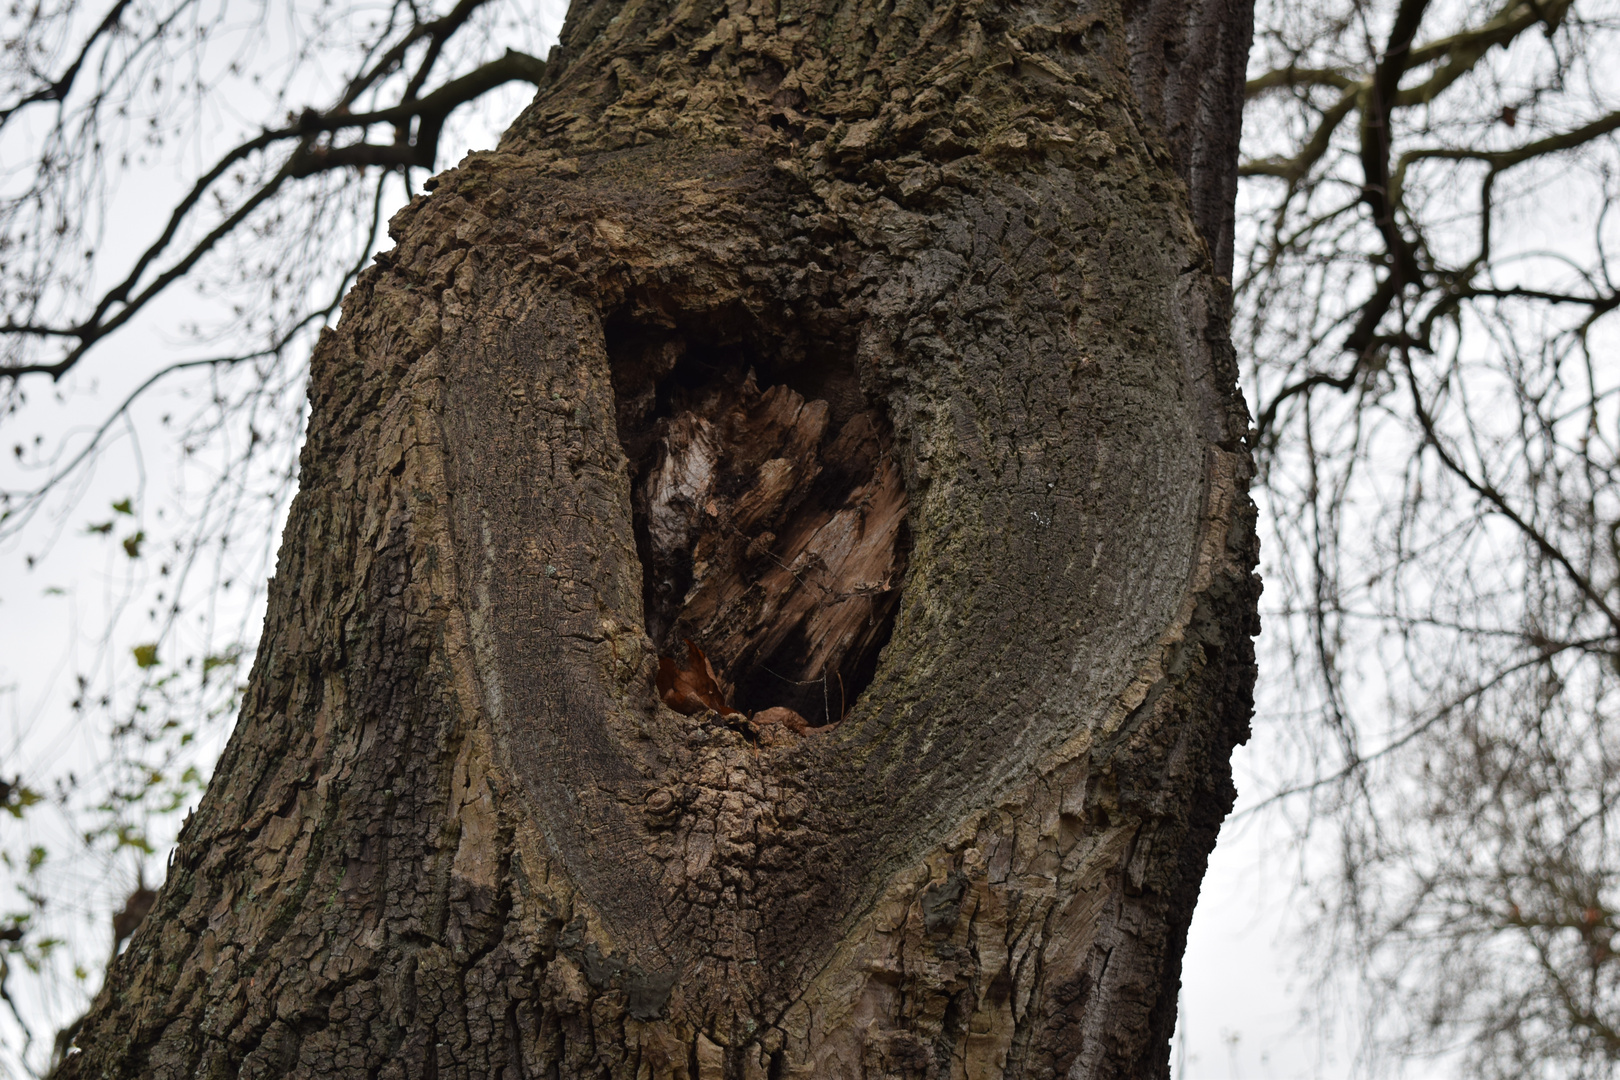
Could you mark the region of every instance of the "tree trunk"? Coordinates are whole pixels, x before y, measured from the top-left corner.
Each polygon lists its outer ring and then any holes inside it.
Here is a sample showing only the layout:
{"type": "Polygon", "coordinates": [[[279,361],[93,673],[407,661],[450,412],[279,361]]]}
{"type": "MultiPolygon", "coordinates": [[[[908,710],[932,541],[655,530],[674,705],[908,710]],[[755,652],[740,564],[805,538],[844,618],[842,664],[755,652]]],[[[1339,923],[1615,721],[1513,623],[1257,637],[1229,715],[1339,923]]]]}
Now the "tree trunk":
{"type": "Polygon", "coordinates": [[[365,275],[313,357],[310,433],[246,706],[210,790],[184,832],[156,907],[114,968],[63,1072],[77,1077],[1142,1077],[1167,1075],[1182,946],[1208,853],[1233,797],[1228,756],[1248,728],[1258,587],[1244,411],[1225,329],[1236,133],[1249,22],[1241,0],[1146,0],[1117,7],[910,0],[878,8],[853,0],[576,2],[544,89],[494,152],[472,155],[392,223],[398,246],[365,275]]]}

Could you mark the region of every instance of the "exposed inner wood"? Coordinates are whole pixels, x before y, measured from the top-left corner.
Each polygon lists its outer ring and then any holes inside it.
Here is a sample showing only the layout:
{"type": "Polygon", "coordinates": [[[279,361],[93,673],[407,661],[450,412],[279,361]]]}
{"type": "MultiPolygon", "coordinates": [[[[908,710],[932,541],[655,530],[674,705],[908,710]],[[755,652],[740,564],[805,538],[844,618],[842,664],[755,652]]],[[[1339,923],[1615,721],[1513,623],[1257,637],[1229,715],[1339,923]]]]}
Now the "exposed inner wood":
{"type": "Polygon", "coordinates": [[[715,705],[692,688],[705,684],[705,659],[726,705],[752,716],[756,724],[801,731],[841,721],[871,677],[893,622],[906,563],[906,496],[884,417],[847,394],[838,378],[822,379],[828,397],[812,400],[784,383],[764,387],[744,356],[711,352],[686,357],[680,341],[669,339],[632,345],[615,361],[620,433],[632,465],[635,525],[643,567],[647,630],[661,653],[660,693],[671,707],[690,714],[715,705]]]}

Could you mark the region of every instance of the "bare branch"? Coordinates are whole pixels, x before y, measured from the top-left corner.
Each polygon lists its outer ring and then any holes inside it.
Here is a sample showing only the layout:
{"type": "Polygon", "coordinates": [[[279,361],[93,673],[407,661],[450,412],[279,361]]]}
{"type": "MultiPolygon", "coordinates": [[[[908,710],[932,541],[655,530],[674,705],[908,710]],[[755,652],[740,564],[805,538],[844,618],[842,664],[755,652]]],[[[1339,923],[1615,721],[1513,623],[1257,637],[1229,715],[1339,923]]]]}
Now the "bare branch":
{"type": "Polygon", "coordinates": [[[1419,389],[1417,380],[1408,363],[1408,388],[1414,412],[1429,445],[1446,468],[1500,515],[1512,524],[1539,553],[1561,568],[1582,595],[1602,614],[1616,636],[1620,636],[1620,615],[1610,605],[1605,596],[1558,545],[1514,508],[1503,493],[1490,482],[1478,478],[1453,455],[1440,436],[1419,389]]]}
{"type": "Polygon", "coordinates": [[[436,159],[438,139],[445,119],[455,109],[510,81],[540,82],[545,70],[544,61],[509,49],[505,55],[449,82],[424,97],[365,114],[350,114],[342,105],[323,113],[307,110],[294,125],[264,132],[226,153],[175,207],[162,234],[142,253],[124,280],[104,294],[84,323],[61,328],[9,324],[0,331],[77,339],[77,344],[56,361],[0,365],[0,377],[14,378],[39,373],[58,379],[75,366],[91,348],[123,326],[169,286],[189,273],[201,258],[275,196],[285,182],[340,168],[379,166],[387,168],[431,167],[436,159]],[[277,143],[297,139],[297,145],[282,166],[247,199],[132,298],[131,293],[167,249],[187,219],[213,185],[234,166],[277,143]],[[319,145],[316,140],[319,135],[383,124],[406,126],[414,119],[417,124],[416,142],[379,145],[363,143],[337,147],[319,145]]]}
{"type": "Polygon", "coordinates": [[[1410,63],[1412,43],[1428,6],[1428,0],[1401,0],[1385,49],[1374,72],[1362,116],[1361,160],[1364,178],[1362,196],[1385,243],[1387,254],[1387,276],[1364,307],[1356,329],[1347,340],[1345,348],[1359,355],[1365,352],[1371,343],[1374,329],[1405,286],[1420,283],[1422,275],[1413,249],[1395,219],[1395,204],[1390,197],[1391,119],[1396,106],[1397,88],[1410,63]]]}
{"type": "Polygon", "coordinates": [[[1412,161],[1435,159],[1484,162],[1499,172],[1543,156],[1575,149],[1620,129],[1620,110],[1616,110],[1577,128],[1546,137],[1513,149],[1500,151],[1488,151],[1469,148],[1421,148],[1405,152],[1401,157],[1401,167],[1412,161]]]}
{"type": "Polygon", "coordinates": [[[1240,177],[1266,175],[1288,180],[1291,186],[1303,180],[1332,145],[1332,137],[1343,122],[1357,106],[1358,101],[1366,89],[1366,84],[1357,82],[1348,87],[1337,102],[1323,113],[1309,138],[1294,157],[1283,159],[1269,159],[1242,163],[1239,170],[1240,177]]]}
{"type": "Polygon", "coordinates": [[[60,76],[26,95],[11,105],[0,109],[0,129],[4,128],[9,120],[30,105],[49,102],[63,103],[71,91],[88,56],[100,41],[114,32],[132,0],[117,0],[109,12],[87,37],[77,54],[60,76]]]}
{"type": "Polygon", "coordinates": [[[1396,95],[1395,104],[1401,107],[1428,103],[1473,69],[1492,47],[1508,45],[1524,31],[1539,24],[1551,30],[1561,23],[1574,0],[1553,0],[1544,4],[1533,0],[1508,0],[1496,16],[1480,26],[1412,49],[1408,66],[1415,67],[1438,62],[1437,70],[1419,85],[1402,90],[1396,95]]]}
{"type": "Polygon", "coordinates": [[[1359,87],[1363,82],[1345,70],[1333,68],[1306,68],[1291,66],[1270,71],[1247,81],[1245,85],[1245,96],[1251,100],[1276,89],[1323,86],[1346,90],[1359,87]]]}

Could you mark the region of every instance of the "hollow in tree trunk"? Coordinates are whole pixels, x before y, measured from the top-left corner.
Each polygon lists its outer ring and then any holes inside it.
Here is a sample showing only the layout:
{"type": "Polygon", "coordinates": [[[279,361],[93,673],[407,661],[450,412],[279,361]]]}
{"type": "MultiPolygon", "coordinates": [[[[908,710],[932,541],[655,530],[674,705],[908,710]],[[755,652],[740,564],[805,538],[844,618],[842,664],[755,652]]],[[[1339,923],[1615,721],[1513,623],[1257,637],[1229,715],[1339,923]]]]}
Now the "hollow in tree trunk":
{"type": "Polygon", "coordinates": [[[1232,800],[1229,752],[1248,730],[1257,590],[1246,425],[1226,329],[1236,138],[1249,17],[1240,0],[1142,0],[1128,4],[647,0],[576,3],[542,92],[493,152],[472,155],[392,223],[397,246],[363,277],[313,357],[310,434],[243,714],[206,797],[186,827],[155,909],[117,962],[62,1071],[76,1077],[728,1077],[1164,1077],[1186,930],[1215,833],[1232,800]]]}

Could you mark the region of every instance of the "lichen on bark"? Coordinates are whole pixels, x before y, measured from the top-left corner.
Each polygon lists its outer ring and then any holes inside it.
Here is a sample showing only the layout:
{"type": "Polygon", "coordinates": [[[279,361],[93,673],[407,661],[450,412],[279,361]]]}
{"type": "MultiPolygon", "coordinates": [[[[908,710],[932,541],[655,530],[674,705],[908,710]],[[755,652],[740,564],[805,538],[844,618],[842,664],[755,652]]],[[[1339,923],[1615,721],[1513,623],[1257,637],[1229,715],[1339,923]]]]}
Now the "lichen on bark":
{"type": "MultiPolygon", "coordinates": [[[[1231,787],[1228,754],[1247,729],[1256,593],[1244,415],[1226,336],[1216,167],[1234,132],[1247,29],[1236,5],[1129,6],[693,2],[577,3],[541,93],[494,152],[472,155],[393,222],[397,247],[363,277],[313,359],[310,436],[246,705],[214,784],[184,834],[156,909],[115,968],[65,1070],[79,1076],[1035,1077],[1164,1075],[1182,937],[1231,787]],[[715,714],[672,712],[654,690],[659,651],[706,627],[735,671],[774,624],[745,594],[764,574],[712,595],[667,573],[681,550],[744,566],[774,554],[811,509],[746,537],[702,539],[807,455],[774,448],[709,509],[653,491],[647,470],[698,438],[743,437],[664,384],[691,342],[728,357],[736,409],[824,406],[859,454],[820,431],[814,460],[866,462],[841,490],[791,505],[894,523],[896,541],[825,595],[863,583],[872,613],[816,640],[831,650],[871,630],[852,700],[822,707],[828,731],[763,739],[715,714]],[[1179,105],[1189,78],[1210,91],[1191,100],[1229,125],[1189,135],[1179,105]],[[1183,57],[1168,81],[1152,46],[1179,32],[1183,57]]],[[[796,674],[842,667],[807,646],[796,674]]],[[[824,595],[793,626],[831,617],[824,595]]]]}

